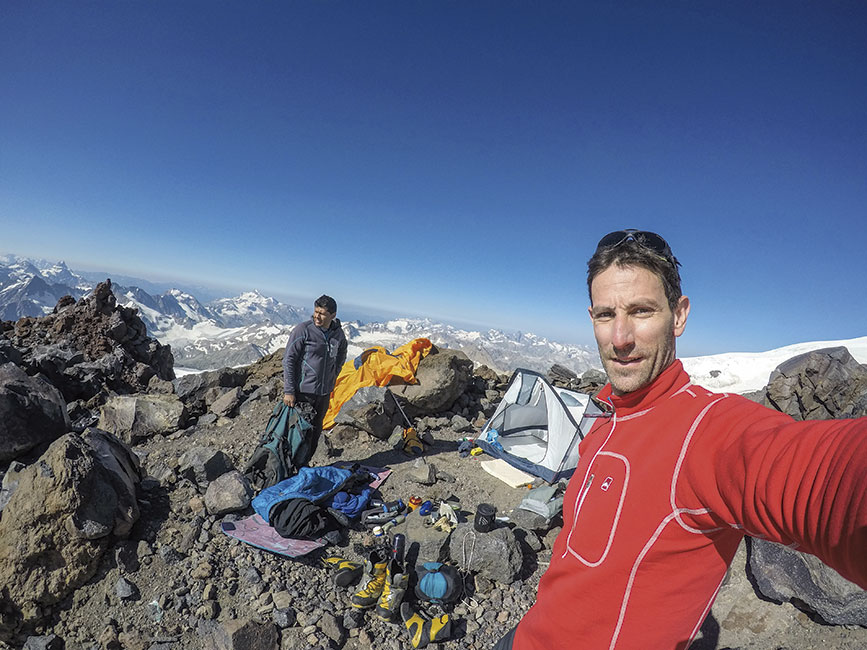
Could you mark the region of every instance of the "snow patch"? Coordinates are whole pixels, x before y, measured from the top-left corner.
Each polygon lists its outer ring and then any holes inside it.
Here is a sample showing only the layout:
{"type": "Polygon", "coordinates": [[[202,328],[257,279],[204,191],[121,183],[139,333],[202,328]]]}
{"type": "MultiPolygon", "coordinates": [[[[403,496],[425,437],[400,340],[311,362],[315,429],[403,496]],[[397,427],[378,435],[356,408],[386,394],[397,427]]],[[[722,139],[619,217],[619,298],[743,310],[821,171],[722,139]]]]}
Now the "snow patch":
{"type": "Polygon", "coordinates": [[[860,363],[867,363],[867,336],[848,340],[824,341],[795,344],[764,352],[750,353],[728,353],[716,355],[682,358],[684,367],[694,382],[712,391],[736,393],[741,394],[762,389],[766,386],[773,370],[788,359],[815,350],[833,347],[846,347],[855,359],[860,363]]]}

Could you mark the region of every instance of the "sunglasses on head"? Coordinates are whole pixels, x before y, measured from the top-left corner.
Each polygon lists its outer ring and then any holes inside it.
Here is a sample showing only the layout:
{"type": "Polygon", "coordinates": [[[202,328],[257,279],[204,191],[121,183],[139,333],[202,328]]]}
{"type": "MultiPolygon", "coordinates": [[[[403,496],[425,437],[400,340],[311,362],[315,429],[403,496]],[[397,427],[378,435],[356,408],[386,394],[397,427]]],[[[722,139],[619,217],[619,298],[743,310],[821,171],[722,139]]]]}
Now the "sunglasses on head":
{"type": "Polygon", "coordinates": [[[603,249],[617,247],[628,241],[632,241],[656,254],[674,266],[678,266],[679,263],[673,254],[669,245],[662,237],[655,233],[647,231],[642,231],[634,229],[626,229],[612,232],[604,236],[599,242],[597,246],[597,252],[603,249]]]}

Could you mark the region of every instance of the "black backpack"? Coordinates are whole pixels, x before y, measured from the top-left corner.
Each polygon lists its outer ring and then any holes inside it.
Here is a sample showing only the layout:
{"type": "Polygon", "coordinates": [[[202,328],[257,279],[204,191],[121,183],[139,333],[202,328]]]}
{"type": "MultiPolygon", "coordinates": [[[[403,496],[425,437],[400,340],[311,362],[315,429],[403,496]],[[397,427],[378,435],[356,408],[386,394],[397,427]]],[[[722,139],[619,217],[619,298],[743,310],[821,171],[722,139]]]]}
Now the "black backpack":
{"type": "Polygon", "coordinates": [[[275,406],[259,445],[254,451],[243,472],[255,490],[260,491],[296,474],[299,468],[306,465],[312,455],[311,424],[301,416],[297,409],[291,408],[280,402],[275,406]]]}

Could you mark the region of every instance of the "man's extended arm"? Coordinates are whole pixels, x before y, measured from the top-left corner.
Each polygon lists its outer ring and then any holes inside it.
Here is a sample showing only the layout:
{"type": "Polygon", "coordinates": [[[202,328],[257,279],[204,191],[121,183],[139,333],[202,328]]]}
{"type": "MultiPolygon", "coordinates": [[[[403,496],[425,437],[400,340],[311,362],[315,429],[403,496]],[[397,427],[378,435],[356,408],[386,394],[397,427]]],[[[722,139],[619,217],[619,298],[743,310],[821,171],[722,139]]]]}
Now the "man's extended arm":
{"type": "Polygon", "coordinates": [[[711,410],[708,427],[696,441],[696,451],[707,450],[713,471],[694,466],[688,479],[700,501],[725,523],[742,527],[745,533],[786,544],[798,544],[797,549],[814,554],[849,580],[867,589],[867,419],[795,422],[789,417],[738,397],[728,397],[711,410]]]}

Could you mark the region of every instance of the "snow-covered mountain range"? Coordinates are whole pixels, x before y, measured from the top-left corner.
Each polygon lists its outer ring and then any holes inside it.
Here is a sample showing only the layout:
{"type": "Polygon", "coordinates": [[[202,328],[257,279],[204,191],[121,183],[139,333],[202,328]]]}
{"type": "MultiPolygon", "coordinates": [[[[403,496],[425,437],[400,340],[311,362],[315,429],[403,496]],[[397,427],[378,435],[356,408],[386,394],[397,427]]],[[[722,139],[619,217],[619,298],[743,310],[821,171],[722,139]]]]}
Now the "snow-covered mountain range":
{"type": "Polygon", "coordinates": [[[373,345],[382,345],[390,350],[414,338],[425,337],[438,346],[462,351],[477,364],[482,364],[502,372],[510,372],[518,366],[546,373],[553,364],[557,363],[580,374],[588,369],[600,367],[598,356],[595,350],[582,346],[558,343],[531,333],[507,333],[492,328],[485,332],[468,331],[427,319],[394,319],[386,322],[363,324],[355,323],[345,324],[349,340],[349,356],[353,356],[373,345]]]}
{"type": "MultiPolygon", "coordinates": [[[[203,304],[190,292],[174,289],[155,295],[139,287],[114,284],[113,290],[120,304],[137,308],[151,335],[172,347],[176,367],[200,370],[248,364],[285,346],[293,326],[310,317],[311,309],[283,304],[254,290],[231,298],[220,298],[203,304]]],[[[348,353],[351,359],[373,344],[393,349],[414,338],[427,337],[437,346],[461,350],[475,362],[506,373],[519,366],[545,372],[556,363],[579,373],[599,365],[596,351],[586,347],[555,342],[529,333],[508,333],[492,329],[485,332],[469,331],[428,319],[394,319],[384,322],[345,322],[344,326],[350,346],[348,353]]],[[[8,255],[0,257],[0,317],[7,320],[50,313],[61,296],[69,294],[78,300],[95,286],[82,274],[71,271],[63,262],[53,263],[8,255]]]]}
{"type": "MultiPolygon", "coordinates": [[[[231,298],[219,298],[203,304],[190,292],[172,288],[156,295],[136,286],[122,286],[115,284],[113,289],[120,304],[137,308],[151,335],[172,347],[176,368],[198,370],[248,364],[285,346],[293,326],[310,317],[310,309],[287,305],[253,290],[231,298]]],[[[546,373],[555,362],[580,374],[588,368],[601,368],[597,352],[587,347],[558,343],[530,333],[511,334],[492,329],[485,332],[464,330],[428,319],[393,319],[382,322],[343,322],[349,345],[348,357],[353,358],[372,345],[381,345],[391,350],[414,338],[427,337],[437,346],[461,350],[475,362],[506,373],[520,366],[546,373]]],[[[13,255],[0,255],[0,320],[16,320],[24,316],[40,316],[51,312],[59,299],[66,294],[78,299],[91,291],[95,284],[84,275],[69,269],[65,263],[21,258],[13,255]]],[[[765,386],[772,371],[782,362],[804,352],[827,347],[845,346],[860,363],[867,363],[867,340],[867,336],[848,340],[801,343],[764,352],[722,354],[681,359],[694,382],[716,391],[738,393],[755,391],[765,386]]],[[[147,280],[139,283],[152,286],[147,280]]]]}
{"type": "Polygon", "coordinates": [[[40,260],[31,260],[10,255],[2,255],[0,259],[0,320],[15,320],[24,316],[40,316],[50,312],[62,296],[71,295],[77,299],[92,288],[80,277],[71,272],[63,261],[55,263],[40,260]]]}

